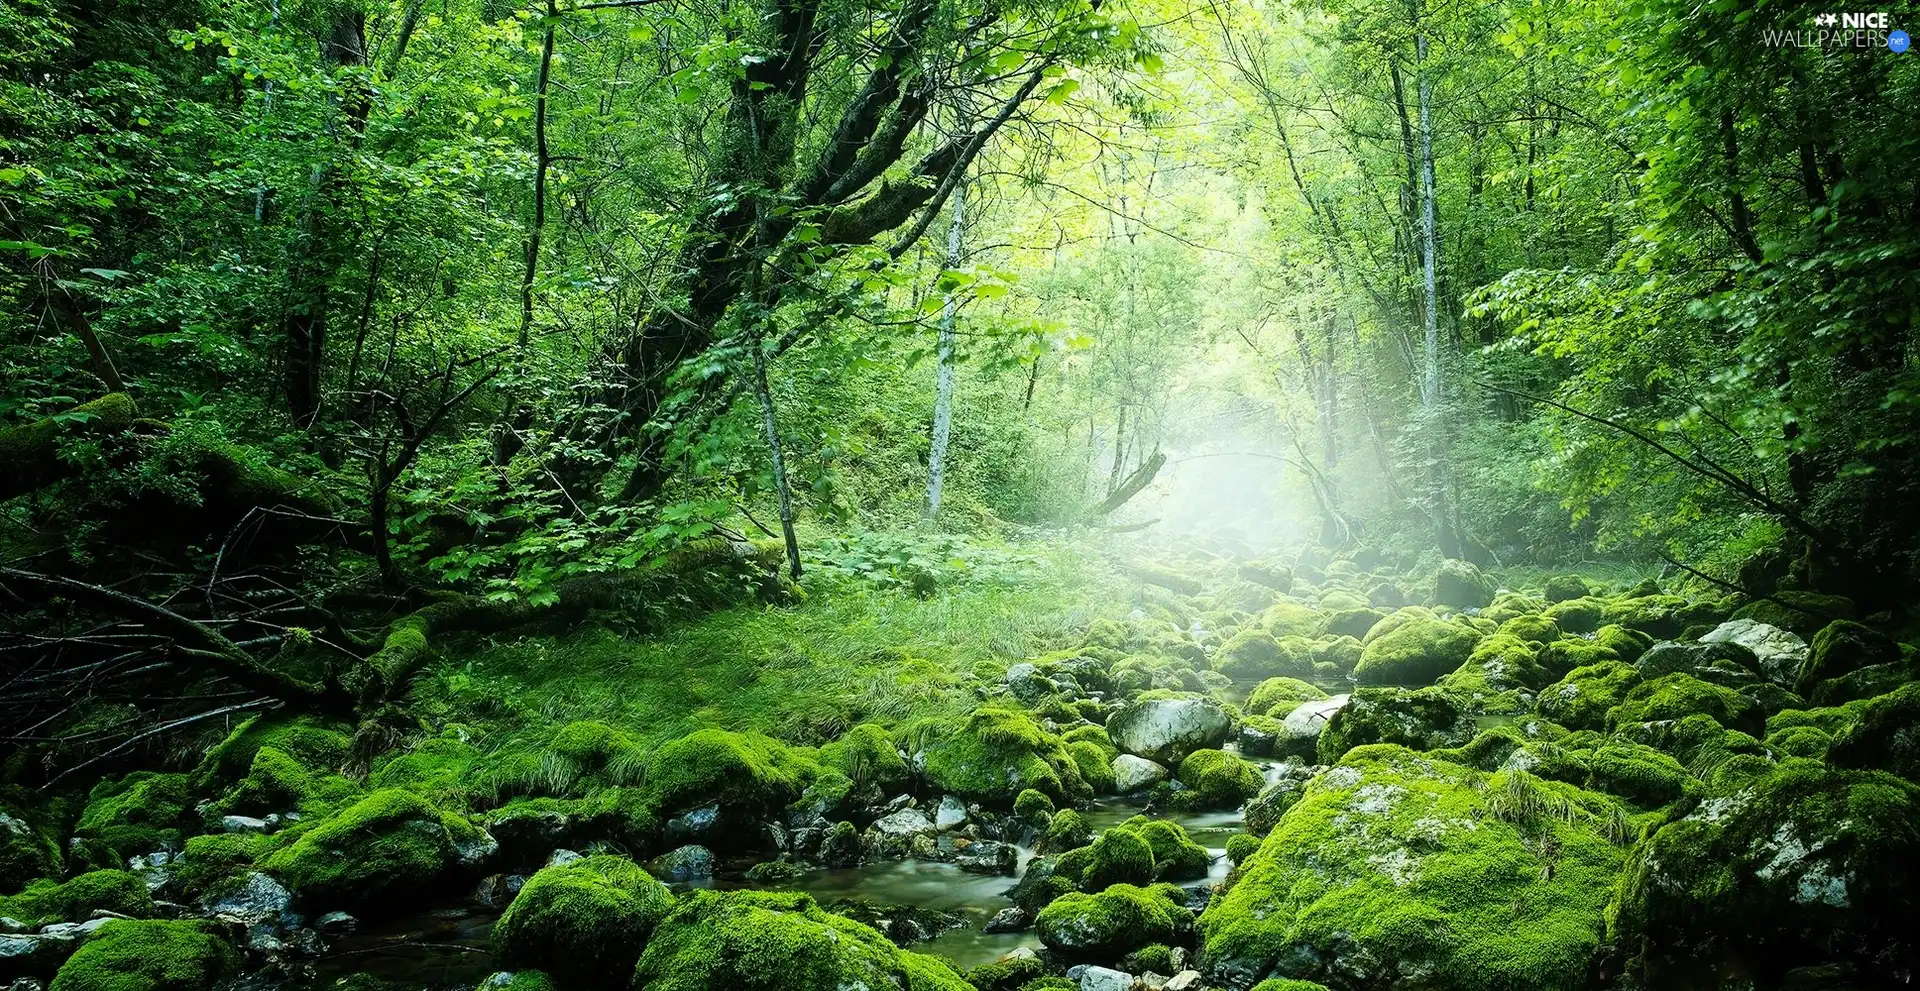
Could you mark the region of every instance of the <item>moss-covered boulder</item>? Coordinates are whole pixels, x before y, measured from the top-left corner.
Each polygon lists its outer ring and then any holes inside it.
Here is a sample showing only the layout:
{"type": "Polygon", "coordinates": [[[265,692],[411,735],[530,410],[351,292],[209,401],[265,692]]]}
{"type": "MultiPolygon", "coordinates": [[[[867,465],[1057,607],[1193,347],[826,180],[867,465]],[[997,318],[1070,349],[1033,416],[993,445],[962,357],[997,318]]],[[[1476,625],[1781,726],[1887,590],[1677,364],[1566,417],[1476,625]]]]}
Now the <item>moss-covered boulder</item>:
{"type": "Polygon", "coordinates": [[[127,858],[165,849],[178,849],[184,838],[184,828],[193,825],[188,809],[193,797],[190,779],[185,775],[140,770],[117,780],[103,780],[91,789],[87,805],[74,826],[74,835],[82,841],[77,847],[94,867],[123,866],[127,858]]]}
{"type": "Polygon", "coordinates": [[[1201,917],[1202,966],[1215,984],[1242,988],[1271,977],[1319,981],[1350,988],[1409,986],[1467,991],[1582,989],[1603,939],[1605,902],[1626,853],[1605,835],[1614,810],[1611,800],[1516,771],[1492,776],[1395,747],[1370,747],[1352,752],[1337,766],[1317,778],[1258,850],[1238,868],[1237,879],[1201,917]]]}
{"type": "Polygon", "coordinates": [[[84,921],[95,910],[137,918],[149,916],[154,913],[154,905],[145,881],[127,871],[109,869],[89,872],[63,882],[41,879],[30,884],[18,894],[0,899],[0,917],[8,917],[33,925],[64,921],[84,921]]]}
{"type": "Polygon", "coordinates": [[[1189,880],[1206,877],[1213,858],[1206,848],[1194,841],[1184,827],[1174,821],[1136,816],[1110,830],[1131,833],[1146,844],[1153,857],[1152,879],[1159,881],[1189,880]]]}
{"type": "Polygon", "coordinates": [[[1317,752],[1320,763],[1334,764],[1352,748],[1371,744],[1388,743],[1422,750],[1461,745],[1474,736],[1474,724],[1471,713],[1460,697],[1440,689],[1365,688],[1353,692],[1345,705],[1335,712],[1317,739],[1317,752]]]}
{"type": "Polygon", "coordinates": [[[510,969],[536,968],[582,988],[623,988],[651,931],[674,905],[668,889],[639,866],[624,857],[599,855],[545,868],[530,877],[492,929],[491,938],[497,964],[510,969]]]}
{"type": "Polygon", "coordinates": [[[1189,808],[1236,808],[1259,792],[1264,782],[1257,768],[1233,754],[1214,749],[1202,749],[1189,754],[1179,765],[1177,776],[1191,797],[1189,808]]]}
{"type": "Polygon", "coordinates": [[[1704,603],[1696,604],[1680,596],[1665,594],[1650,594],[1606,600],[1602,617],[1607,622],[1643,632],[1656,638],[1667,639],[1678,637],[1688,626],[1701,623],[1715,624],[1723,617],[1713,605],[1704,603]]]}
{"type": "Polygon", "coordinates": [[[1707,682],[1688,674],[1675,673],[1640,683],[1629,690],[1623,700],[1608,715],[1608,726],[1616,729],[1624,725],[1680,720],[1692,715],[1707,715],[1726,728],[1753,733],[1763,732],[1765,715],[1753,700],[1732,689],[1707,682]]]}
{"type": "Polygon", "coordinates": [[[918,724],[909,734],[923,740],[919,757],[927,780],[945,792],[1009,809],[1021,791],[1033,789],[1064,805],[1091,796],[1093,790],[1083,779],[1074,758],[1059,737],[1047,732],[1024,710],[989,705],[976,710],[961,723],[942,722],[918,724]]]}
{"type": "Polygon", "coordinates": [[[194,773],[194,786],[197,791],[215,792],[233,783],[247,773],[260,749],[271,746],[289,755],[304,767],[337,771],[348,760],[351,748],[350,727],[342,727],[311,717],[285,718],[274,713],[249,719],[239,725],[207,753],[194,773]]]}
{"type": "Polygon", "coordinates": [[[323,907],[373,912],[401,910],[427,900],[463,875],[471,875],[498,847],[492,837],[461,816],[438,809],[413,792],[392,788],[368,796],[301,834],[296,841],[269,856],[261,866],[279,879],[310,909],[323,907]]]}
{"type": "Polygon", "coordinates": [[[1475,608],[1487,606],[1492,602],[1496,584],[1470,562],[1458,559],[1446,559],[1437,569],[1433,579],[1434,589],[1432,600],[1433,604],[1465,608],[1475,608]]]}
{"type": "Polygon", "coordinates": [[[1600,729],[1605,727],[1607,712],[1625,700],[1629,691],[1641,682],[1642,676],[1636,668],[1620,661],[1605,661],[1599,664],[1576,668],[1558,682],[1542,690],[1537,697],[1535,711],[1544,718],[1573,729],[1600,729]]]}
{"type": "Polygon", "coordinates": [[[1268,679],[1260,683],[1248,697],[1243,709],[1248,713],[1279,718],[1283,718],[1302,702],[1326,700],[1327,694],[1308,682],[1294,678],[1281,677],[1268,679]]]}
{"type": "Polygon", "coordinates": [[[1883,770],[1920,782],[1920,681],[1905,685],[1896,691],[1849,707],[1855,716],[1836,730],[1825,753],[1831,763],[1840,767],[1883,770]]]}
{"type": "Polygon", "coordinates": [[[795,893],[702,891],[689,892],[655,929],[632,973],[631,986],[649,991],[805,991],[968,991],[970,986],[945,963],[935,958],[899,950],[875,929],[820,908],[808,895],[795,893]]]}
{"type": "Polygon", "coordinates": [[[1098,890],[1113,884],[1125,883],[1145,885],[1154,881],[1156,870],[1152,847],[1145,838],[1133,830],[1116,828],[1103,832],[1090,846],[1071,851],[1061,859],[1057,873],[1074,881],[1076,887],[1086,890],[1098,890]]]}
{"type": "Polygon", "coordinates": [[[1439,687],[1475,696],[1491,696],[1515,690],[1537,690],[1552,680],[1550,672],[1539,660],[1539,652],[1533,643],[1507,633],[1498,633],[1481,639],[1460,666],[1440,679],[1439,687]]]}
{"type": "Polygon", "coordinates": [[[204,991],[237,971],[241,956],[207,924],[192,921],[116,920],[108,922],[61,967],[51,984],[51,991],[204,991]]]}
{"type": "Polygon", "coordinates": [[[299,758],[270,744],[258,749],[246,774],[214,802],[209,811],[216,815],[238,815],[261,817],[275,813],[298,812],[304,817],[322,817],[341,805],[360,796],[361,788],[331,769],[308,765],[299,758]]]}
{"type": "Polygon", "coordinates": [[[1748,619],[1790,631],[1805,639],[1812,639],[1821,628],[1836,620],[1854,620],[1858,618],[1858,610],[1854,603],[1845,597],[1798,590],[1779,590],[1767,599],[1758,599],[1744,605],[1734,612],[1732,618],[1748,619]]]}
{"type": "Polygon", "coordinates": [[[28,881],[57,873],[61,865],[60,850],[52,838],[37,828],[21,810],[0,804],[0,894],[9,894],[20,890],[28,881]]]}
{"type": "Polygon", "coordinates": [[[1584,754],[1586,778],[1578,783],[1587,788],[1623,798],[1636,805],[1648,809],[1664,807],[1696,792],[1699,783],[1677,759],[1652,747],[1622,740],[1611,740],[1584,754]]]}
{"type": "Polygon", "coordinates": [[[1734,951],[1757,973],[1777,974],[1798,966],[1851,963],[1863,973],[1892,974],[1911,969],[1920,948],[1908,913],[1920,896],[1920,785],[1882,772],[1830,769],[1814,761],[1791,760],[1738,791],[1701,802],[1690,814],[1661,828],[1637,851],[1619,890],[1616,930],[1629,958],[1645,961],[1647,981],[1658,983],[1669,973],[1682,973],[1705,946],[1734,951]]]}
{"type": "Polygon", "coordinates": [[[1311,676],[1313,662],[1311,655],[1298,650],[1293,642],[1283,643],[1265,629],[1249,628],[1240,631],[1228,639],[1211,660],[1212,669],[1235,681],[1248,682],[1279,676],[1311,676]]]}
{"type": "Polygon", "coordinates": [[[1653,638],[1645,633],[1609,623],[1591,633],[1591,642],[1595,647],[1610,650],[1622,661],[1633,663],[1654,644],[1653,638]]]}
{"type": "Polygon", "coordinates": [[[1578,575],[1564,574],[1550,577],[1544,586],[1545,598],[1548,603],[1556,603],[1584,597],[1590,594],[1591,590],[1587,583],[1578,575]]]}
{"type": "Polygon", "coordinates": [[[1355,683],[1376,685],[1387,684],[1411,686],[1428,685],[1467,662],[1481,636],[1465,626],[1440,620],[1414,619],[1397,625],[1383,634],[1375,634],[1365,644],[1352,676],[1355,683]]]}
{"type": "Polygon", "coordinates": [[[1216,748],[1226,740],[1231,726],[1231,719],[1223,708],[1212,698],[1196,694],[1166,693],[1147,693],[1124,706],[1108,718],[1106,728],[1114,744],[1122,751],[1163,764],[1176,764],[1189,753],[1203,748],[1216,748]]]}
{"type": "Polygon", "coordinates": [[[1361,638],[1381,619],[1387,616],[1385,612],[1377,609],[1363,606],[1343,609],[1328,614],[1320,626],[1320,632],[1325,635],[1361,638]]]}
{"type": "Polygon", "coordinates": [[[704,729],[667,743],[654,751],[647,766],[646,783],[661,811],[670,814],[709,804],[718,804],[726,818],[736,824],[759,821],[797,798],[814,768],[804,755],[773,739],[757,734],[704,729]]]}
{"type": "Polygon", "coordinates": [[[1070,893],[1055,900],[1040,912],[1034,924],[1041,941],[1054,951],[1071,959],[1110,961],[1151,944],[1172,942],[1192,926],[1192,914],[1181,904],[1184,899],[1178,888],[1162,885],[1142,888],[1131,884],[1116,884],[1094,893],[1070,893]]]}
{"type": "Polygon", "coordinates": [[[1588,596],[1580,598],[1561,601],[1550,606],[1541,615],[1552,620],[1565,632],[1581,634],[1594,632],[1602,625],[1607,603],[1597,598],[1588,596]]]}
{"type": "Polygon", "coordinates": [[[1819,683],[1844,676],[1870,666],[1897,663],[1902,659],[1899,645],[1889,638],[1862,624],[1846,620],[1837,620],[1821,628],[1812,640],[1811,649],[1796,675],[1792,688],[1803,696],[1811,695],[1819,683]]]}

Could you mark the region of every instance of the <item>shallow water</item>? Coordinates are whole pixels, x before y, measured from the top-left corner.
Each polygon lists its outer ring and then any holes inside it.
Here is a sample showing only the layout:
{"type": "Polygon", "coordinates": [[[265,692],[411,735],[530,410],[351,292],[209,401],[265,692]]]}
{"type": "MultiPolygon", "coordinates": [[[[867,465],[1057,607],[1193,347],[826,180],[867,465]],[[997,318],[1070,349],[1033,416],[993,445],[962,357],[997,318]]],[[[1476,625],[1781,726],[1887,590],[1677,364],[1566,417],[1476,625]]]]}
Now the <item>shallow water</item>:
{"type": "Polygon", "coordinates": [[[293,979],[280,986],[291,991],[303,991],[333,988],[339,980],[358,973],[427,991],[446,989],[469,991],[494,970],[487,942],[498,913],[470,907],[453,907],[381,923],[366,923],[355,933],[331,939],[329,952],[313,962],[312,976],[293,979]]]}

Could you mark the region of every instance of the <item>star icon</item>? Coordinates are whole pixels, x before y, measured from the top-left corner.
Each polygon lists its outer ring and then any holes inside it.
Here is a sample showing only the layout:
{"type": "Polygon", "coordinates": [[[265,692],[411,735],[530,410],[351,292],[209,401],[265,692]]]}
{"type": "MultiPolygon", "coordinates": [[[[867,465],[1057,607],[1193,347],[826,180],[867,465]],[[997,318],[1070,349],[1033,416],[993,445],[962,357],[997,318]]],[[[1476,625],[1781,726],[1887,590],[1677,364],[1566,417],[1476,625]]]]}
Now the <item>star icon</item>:
{"type": "Polygon", "coordinates": [[[1837,21],[1837,16],[1832,13],[1822,13],[1815,16],[1815,22],[1817,26],[1829,26],[1834,25],[1837,21]]]}

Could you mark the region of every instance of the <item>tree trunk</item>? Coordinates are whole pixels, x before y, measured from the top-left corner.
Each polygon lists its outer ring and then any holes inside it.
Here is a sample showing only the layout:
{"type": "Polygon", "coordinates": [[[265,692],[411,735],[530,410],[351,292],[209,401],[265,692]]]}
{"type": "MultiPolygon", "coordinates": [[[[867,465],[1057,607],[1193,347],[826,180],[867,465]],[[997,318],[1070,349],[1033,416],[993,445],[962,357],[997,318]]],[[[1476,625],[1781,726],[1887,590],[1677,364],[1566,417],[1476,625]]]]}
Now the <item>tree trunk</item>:
{"type": "Polygon", "coordinates": [[[778,429],[775,408],[767,378],[767,363],[761,334],[756,332],[750,344],[754,361],[754,390],[761,410],[764,430],[770,456],[777,494],[783,536],[791,577],[797,580],[801,575],[802,569],[796,533],[791,491],[778,429]]]}
{"type": "Polygon", "coordinates": [[[1461,547],[1449,496],[1446,431],[1439,334],[1437,286],[1438,252],[1435,163],[1432,143],[1431,80],[1426,63],[1428,47],[1427,35],[1421,28],[1416,35],[1421,195],[1422,199],[1420,231],[1422,263],[1423,370],[1421,396],[1431,437],[1430,500],[1437,541],[1443,554],[1451,558],[1460,557],[1461,547]]]}
{"type": "Polygon", "coordinates": [[[525,261],[520,290],[520,315],[517,343],[523,350],[528,342],[534,307],[534,287],[538,273],[545,218],[547,180],[551,159],[547,135],[547,122],[551,72],[559,13],[554,0],[548,0],[542,51],[537,78],[534,119],[535,169],[532,210],[525,246],[525,261]]]}
{"type": "MultiPolygon", "coordinates": [[[[943,488],[945,459],[950,439],[955,372],[954,355],[958,301],[956,294],[949,291],[944,304],[937,345],[936,390],[928,468],[926,521],[937,520],[943,488]]],[[[954,192],[952,217],[947,240],[946,268],[955,269],[961,261],[964,233],[965,185],[959,185],[954,192]]]]}

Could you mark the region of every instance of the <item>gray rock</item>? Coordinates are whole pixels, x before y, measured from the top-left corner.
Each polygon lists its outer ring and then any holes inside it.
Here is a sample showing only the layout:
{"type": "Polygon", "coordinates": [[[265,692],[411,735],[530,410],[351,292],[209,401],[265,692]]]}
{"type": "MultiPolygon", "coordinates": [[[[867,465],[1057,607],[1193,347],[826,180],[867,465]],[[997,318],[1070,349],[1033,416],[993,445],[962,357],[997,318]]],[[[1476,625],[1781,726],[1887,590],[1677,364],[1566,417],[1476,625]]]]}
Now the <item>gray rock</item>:
{"type": "Polygon", "coordinates": [[[222,817],[221,824],[222,831],[229,833],[263,833],[268,831],[268,822],[264,819],[238,815],[228,815],[222,817]]]}
{"type": "Polygon", "coordinates": [[[829,867],[851,867],[857,865],[861,858],[861,844],[859,835],[850,822],[842,822],[827,830],[820,844],[819,853],[820,862],[829,867]]]}
{"type": "Polygon", "coordinates": [[[668,819],[666,826],[666,836],[669,843],[684,844],[709,840],[718,832],[721,822],[721,814],[719,806],[716,802],[693,809],[668,819]]]}
{"type": "Polygon", "coordinates": [[[1161,698],[1131,702],[1116,712],[1108,719],[1107,730],[1115,745],[1122,751],[1162,763],[1174,763],[1196,749],[1217,747],[1227,739],[1231,724],[1230,718],[1216,701],[1203,695],[1183,698],[1161,698]]]}
{"type": "Polygon", "coordinates": [[[83,922],[66,922],[50,924],[43,927],[37,935],[50,938],[83,941],[89,938],[106,924],[124,916],[109,916],[90,919],[83,922]]]}
{"type": "Polygon", "coordinates": [[[349,913],[342,911],[333,911],[320,916],[315,923],[315,928],[322,933],[330,935],[339,935],[354,932],[358,926],[358,920],[349,913]]]}
{"type": "Polygon", "coordinates": [[[1032,917],[1025,909],[1015,906],[997,911],[986,924],[985,933],[1007,933],[1024,931],[1031,925],[1032,917]]]}
{"type": "Polygon", "coordinates": [[[526,877],[522,875],[495,874],[482,878],[472,893],[473,902],[485,908],[503,910],[510,904],[526,881],[526,877]]]}
{"type": "Polygon", "coordinates": [[[714,857],[711,851],[700,845],[686,845],[671,851],[649,862],[648,867],[656,876],[675,881],[691,881],[708,879],[713,876],[714,857]]]}
{"type": "Polygon", "coordinates": [[[6,986],[6,991],[44,991],[45,985],[34,977],[18,977],[6,986]]]}
{"type": "Polygon", "coordinates": [[[1164,986],[1165,991],[1196,991],[1202,984],[1202,974],[1196,970],[1183,970],[1168,980],[1164,986]]]}
{"type": "Polygon", "coordinates": [[[1090,965],[1078,977],[1079,991],[1131,991],[1134,981],[1133,976],[1125,972],[1090,965]]]}
{"type": "Polygon", "coordinates": [[[287,925],[292,923],[289,917],[293,899],[291,893],[276,880],[261,872],[250,872],[239,886],[226,894],[204,900],[201,908],[209,915],[251,927],[263,924],[287,925]]]}
{"type": "Polygon", "coordinates": [[[1169,777],[1169,772],[1167,768],[1153,761],[1130,754],[1121,754],[1112,761],[1116,792],[1126,794],[1146,789],[1169,777]]]}
{"type": "Polygon", "coordinates": [[[1011,844],[984,840],[971,843],[957,853],[953,861],[961,870],[971,873],[987,875],[1013,875],[1017,869],[1018,855],[1017,848],[1011,844]]]}
{"type": "Polygon", "coordinates": [[[542,867],[550,867],[563,865],[583,859],[583,855],[575,851],[567,849],[556,849],[549,856],[542,867]]]}
{"type": "Polygon", "coordinates": [[[1350,695],[1340,694],[1327,699],[1302,703],[1283,718],[1279,736],[1274,742],[1272,754],[1277,757],[1297,757],[1307,761],[1313,759],[1317,751],[1317,741],[1334,714],[1350,702],[1350,695]]]}
{"type": "Polygon", "coordinates": [[[1776,684],[1790,687],[1811,650],[1809,644],[1794,633],[1750,619],[1737,619],[1726,622],[1699,639],[1701,643],[1732,643],[1746,648],[1754,654],[1763,675],[1776,684]]]}
{"type": "Polygon", "coordinates": [[[1007,672],[1005,680],[1011,693],[1023,703],[1031,704],[1040,700],[1055,690],[1052,680],[1040,674],[1034,664],[1022,662],[1011,666],[1007,672]]]}
{"type": "Polygon", "coordinates": [[[892,813],[874,822],[865,833],[863,845],[869,857],[877,859],[895,859],[909,855],[914,847],[914,841],[921,837],[930,837],[937,831],[934,823],[918,810],[907,808],[892,813]]]}
{"type": "Polygon", "coordinates": [[[1636,660],[1634,666],[1644,678],[1649,680],[1674,673],[1685,673],[1718,681],[1705,673],[1719,661],[1730,661],[1741,668],[1757,669],[1758,662],[1753,652],[1744,646],[1728,641],[1689,643],[1663,641],[1653,645],[1636,660]]]}
{"type": "Polygon", "coordinates": [[[54,936],[35,934],[0,934],[0,973],[19,973],[23,971],[51,972],[65,956],[71,952],[77,941],[70,936],[54,936]]]}
{"type": "Polygon", "coordinates": [[[29,928],[23,921],[10,917],[0,916],[0,935],[17,934],[29,932],[29,928]]]}
{"type": "Polygon", "coordinates": [[[472,868],[480,866],[499,852],[500,844],[487,829],[475,829],[473,838],[454,837],[453,842],[457,863],[463,867],[472,868]]]}
{"type": "Polygon", "coordinates": [[[934,822],[937,829],[944,832],[959,828],[967,822],[968,814],[965,804],[955,796],[947,795],[942,798],[936,810],[934,822]]]}

